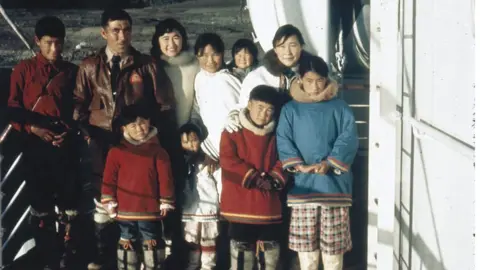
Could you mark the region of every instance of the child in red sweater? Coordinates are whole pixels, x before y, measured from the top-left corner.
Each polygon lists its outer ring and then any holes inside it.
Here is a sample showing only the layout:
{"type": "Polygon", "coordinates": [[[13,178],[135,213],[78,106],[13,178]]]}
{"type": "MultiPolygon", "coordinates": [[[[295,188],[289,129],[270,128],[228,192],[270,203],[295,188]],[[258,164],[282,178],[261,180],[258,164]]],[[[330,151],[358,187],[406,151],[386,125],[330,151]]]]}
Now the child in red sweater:
{"type": "Polygon", "coordinates": [[[150,118],[152,114],[145,104],[137,104],[126,107],[119,119],[118,124],[122,127],[123,135],[121,142],[110,150],[107,157],[102,188],[102,203],[111,217],[117,219],[120,229],[120,237],[118,251],[118,269],[128,269],[134,265],[138,268],[140,263],[135,249],[137,240],[143,239],[143,256],[146,269],[160,269],[165,257],[165,245],[161,237],[161,220],[166,216],[168,211],[174,209],[174,186],[169,157],[165,150],[161,147],[157,138],[157,128],[150,126],[150,118]]]}
{"type": "Polygon", "coordinates": [[[222,169],[222,182],[223,186],[220,207],[221,214],[229,223],[229,234],[231,241],[231,269],[253,270],[256,262],[255,258],[255,249],[258,256],[261,250],[264,254],[264,262],[257,262],[265,265],[259,269],[275,270],[279,260],[280,248],[279,243],[282,233],[282,209],[279,191],[286,185],[286,178],[277,155],[275,133],[276,122],[274,116],[279,103],[279,94],[275,88],[265,85],[261,85],[254,88],[251,92],[248,107],[240,112],[239,117],[242,129],[236,132],[230,133],[225,130],[222,134],[220,148],[220,165],[222,169]]]}

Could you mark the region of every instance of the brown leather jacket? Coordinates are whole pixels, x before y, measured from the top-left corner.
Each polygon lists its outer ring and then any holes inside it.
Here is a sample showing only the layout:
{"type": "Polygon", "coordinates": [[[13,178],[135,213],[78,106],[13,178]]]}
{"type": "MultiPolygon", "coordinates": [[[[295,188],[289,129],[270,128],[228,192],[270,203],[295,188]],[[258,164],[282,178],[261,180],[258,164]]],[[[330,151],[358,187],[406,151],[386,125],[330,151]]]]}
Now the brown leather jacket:
{"type": "Polygon", "coordinates": [[[76,82],[76,87],[74,91],[74,100],[75,104],[74,113],[74,119],[80,123],[80,128],[85,136],[97,137],[99,133],[110,133],[112,130],[112,123],[119,114],[124,106],[133,104],[141,99],[155,101],[158,105],[158,115],[155,116],[154,123],[159,121],[160,114],[164,114],[168,111],[174,111],[175,102],[173,88],[171,82],[163,69],[158,67],[155,63],[152,57],[143,54],[131,47],[131,54],[121,69],[118,81],[118,92],[115,100],[111,88],[110,73],[110,69],[104,47],[98,53],[83,60],[79,67],[76,82]]]}

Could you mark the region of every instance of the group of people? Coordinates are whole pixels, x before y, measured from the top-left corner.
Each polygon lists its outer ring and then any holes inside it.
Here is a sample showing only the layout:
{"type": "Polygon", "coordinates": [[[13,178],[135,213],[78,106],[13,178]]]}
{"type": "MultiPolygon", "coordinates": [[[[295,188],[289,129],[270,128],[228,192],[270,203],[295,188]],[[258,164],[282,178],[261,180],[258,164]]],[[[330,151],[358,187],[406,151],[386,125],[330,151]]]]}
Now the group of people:
{"type": "MultiPolygon", "coordinates": [[[[230,241],[230,269],[262,269],[275,270],[279,264],[282,239],[288,234],[288,247],[298,253],[301,269],[318,269],[321,257],[325,269],[342,269],[343,254],[351,249],[349,209],[352,203],[352,174],[350,169],[358,147],[355,119],[348,105],[336,96],[338,86],[329,76],[328,66],[323,59],[307,53],[301,32],[292,25],[281,26],[275,34],[272,43],[274,49],[266,53],[262,62],[258,61],[258,49],[250,39],[240,39],[233,45],[231,62],[224,62],[225,46],[220,36],[214,33],[199,34],[193,49],[189,50],[186,29],[172,17],[157,23],[152,40],[151,55],[142,54],[131,46],[133,26],[130,15],[122,9],[107,9],[101,16],[101,35],[107,45],[77,66],[61,59],[66,27],[58,17],[46,16],[39,20],[35,28],[35,41],[40,51],[33,59],[24,60],[13,69],[8,106],[26,109],[55,119],[42,126],[29,123],[13,123],[16,130],[26,135],[24,161],[29,171],[26,186],[31,207],[30,223],[38,251],[49,269],[76,269],[61,257],[71,251],[71,255],[94,250],[88,269],[140,269],[164,269],[167,256],[182,261],[188,251],[185,269],[215,269],[219,238],[224,227],[219,223],[229,224],[226,233],[230,241]],[[64,236],[60,242],[55,224],[64,224],[64,236]],[[95,240],[95,250],[87,244],[89,235],[95,240]],[[91,231],[88,224],[95,224],[91,231]]],[[[170,269],[181,269],[175,264],[170,269]]]]}

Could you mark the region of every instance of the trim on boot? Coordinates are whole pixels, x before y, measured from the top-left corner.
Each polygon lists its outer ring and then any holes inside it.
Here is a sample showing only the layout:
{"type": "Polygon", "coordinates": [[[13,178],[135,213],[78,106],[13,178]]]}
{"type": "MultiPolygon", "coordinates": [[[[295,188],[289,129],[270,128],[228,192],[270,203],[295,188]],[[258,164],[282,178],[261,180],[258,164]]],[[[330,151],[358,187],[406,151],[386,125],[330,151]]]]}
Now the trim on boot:
{"type": "Polygon", "coordinates": [[[124,239],[120,239],[118,243],[117,254],[117,264],[118,270],[135,270],[139,269],[140,265],[140,262],[138,258],[137,252],[136,252],[133,244],[133,240],[124,239]]]}

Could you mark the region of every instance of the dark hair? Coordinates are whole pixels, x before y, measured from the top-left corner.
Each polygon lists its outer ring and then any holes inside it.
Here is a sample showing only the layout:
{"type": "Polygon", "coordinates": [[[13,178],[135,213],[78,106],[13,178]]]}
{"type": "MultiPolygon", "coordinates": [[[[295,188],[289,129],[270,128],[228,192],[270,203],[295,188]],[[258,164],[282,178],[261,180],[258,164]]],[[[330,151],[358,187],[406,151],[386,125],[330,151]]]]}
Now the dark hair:
{"type": "Polygon", "coordinates": [[[302,78],[307,72],[314,72],[318,74],[323,77],[328,78],[329,69],[327,63],[320,57],[312,55],[310,55],[300,58],[299,63],[299,73],[302,78]]]}
{"type": "Polygon", "coordinates": [[[232,56],[232,60],[229,65],[229,69],[230,68],[236,67],[235,60],[235,55],[242,50],[245,49],[253,56],[253,66],[257,66],[259,62],[258,59],[258,49],[252,40],[246,39],[239,39],[233,44],[231,52],[232,56]]]}
{"type": "Polygon", "coordinates": [[[150,103],[140,101],[140,102],[124,107],[120,114],[119,118],[117,120],[117,126],[119,127],[127,125],[136,121],[139,117],[149,121],[152,117],[153,113],[153,109],[150,103]]]}
{"type": "Polygon", "coordinates": [[[182,125],[179,130],[179,134],[183,134],[184,133],[188,134],[192,132],[196,133],[200,141],[201,141],[205,138],[201,138],[201,132],[199,128],[199,127],[194,124],[190,123],[185,123],[187,124],[182,125]]]}
{"type": "Polygon", "coordinates": [[[302,47],[305,43],[303,36],[299,29],[289,23],[278,28],[276,32],[272,41],[272,44],[274,48],[280,45],[282,45],[278,43],[282,41],[284,42],[287,39],[292,36],[296,36],[301,46],[302,44],[302,47]]]}
{"type": "Polygon", "coordinates": [[[203,55],[204,50],[206,46],[211,45],[212,47],[215,51],[224,55],[224,52],[225,48],[224,43],[222,39],[218,34],[214,33],[202,33],[204,34],[200,34],[196,40],[194,47],[194,51],[195,55],[203,55]]]}
{"type": "Polygon", "coordinates": [[[35,27],[35,36],[39,39],[40,39],[44,36],[48,36],[57,38],[64,39],[66,34],[65,27],[63,23],[58,17],[52,16],[45,16],[38,20],[35,27]]]}
{"type": "Polygon", "coordinates": [[[159,46],[159,37],[163,36],[164,34],[173,32],[175,31],[179,33],[182,39],[182,46],[181,51],[184,51],[188,49],[188,43],[187,34],[185,29],[182,24],[181,24],[176,20],[172,18],[168,18],[159,22],[155,27],[155,32],[151,39],[152,47],[150,51],[151,55],[158,60],[162,54],[161,50],[159,46]]]}
{"type": "Polygon", "coordinates": [[[125,20],[129,22],[130,26],[132,26],[132,21],[131,17],[125,10],[117,8],[108,8],[103,11],[103,12],[101,16],[101,26],[104,27],[108,26],[109,22],[111,21],[120,20],[124,21],[125,20]]]}
{"type": "Polygon", "coordinates": [[[277,109],[279,105],[280,100],[279,99],[279,94],[277,90],[274,87],[266,85],[259,85],[255,87],[254,87],[252,91],[250,92],[249,101],[260,101],[273,105],[275,109],[277,109]]]}

